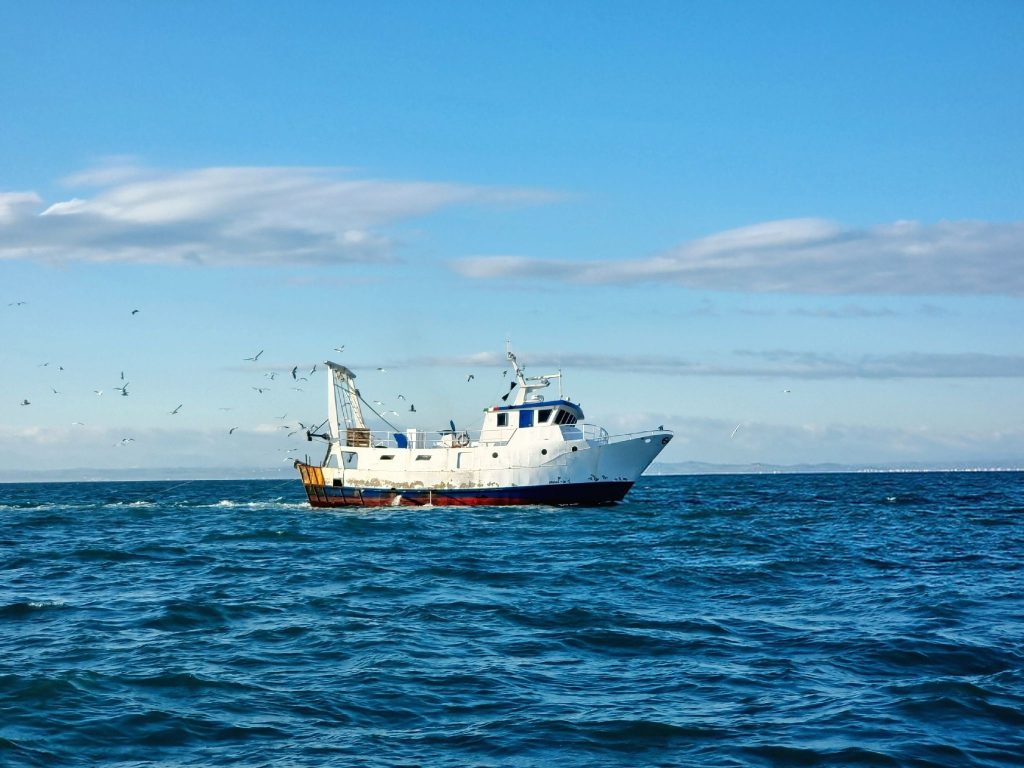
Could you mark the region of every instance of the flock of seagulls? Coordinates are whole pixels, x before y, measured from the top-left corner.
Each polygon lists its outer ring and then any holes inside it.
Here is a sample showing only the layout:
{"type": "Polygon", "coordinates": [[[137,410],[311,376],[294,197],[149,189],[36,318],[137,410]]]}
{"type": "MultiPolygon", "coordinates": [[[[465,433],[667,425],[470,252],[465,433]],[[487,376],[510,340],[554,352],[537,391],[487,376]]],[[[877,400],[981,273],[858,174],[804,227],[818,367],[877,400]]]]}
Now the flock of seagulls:
{"type": "MultiPolygon", "coordinates": [[[[298,364],[290,367],[291,380],[296,384],[309,381],[309,377],[315,374],[319,366],[314,363],[305,376],[301,376],[298,364]]],[[[288,431],[288,437],[308,431],[312,428],[302,422],[297,422],[298,428],[289,424],[282,425],[279,429],[288,431]]],[[[129,397],[129,383],[125,376],[125,371],[120,371],[120,385],[111,388],[122,397],[129,397]]],[[[253,355],[243,358],[243,362],[257,363],[264,354],[266,349],[260,349],[253,355]]],[[[114,445],[121,447],[127,446],[136,441],[134,437],[126,436],[114,445]]],[[[271,387],[250,385],[259,396],[270,391],[271,387]]],[[[279,371],[267,371],[262,375],[274,384],[279,371]]],[[[177,416],[182,410],[185,403],[180,403],[167,413],[172,416],[177,416]]],[[[26,305],[27,301],[20,301],[9,302],[7,306],[16,307],[26,305]]],[[[738,431],[744,425],[740,423],[731,431],[730,438],[734,438],[738,431]]],[[[332,349],[339,354],[344,353],[346,345],[342,344],[332,349]]],[[[400,416],[399,411],[391,409],[382,412],[386,415],[400,416]]],[[[31,406],[32,402],[27,398],[23,398],[19,405],[23,407],[31,406]]],[[[227,430],[227,435],[233,435],[240,427],[236,424],[227,430]]],[[[408,403],[408,413],[418,413],[415,404],[408,403]]],[[[476,379],[475,374],[468,373],[465,380],[468,384],[476,379]]],[[[375,369],[379,374],[387,374],[387,368],[380,366],[375,369]]],[[[104,394],[104,389],[93,389],[93,393],[98,397],[104,394]]],[[[386,403],[380,400],[373,400],[375,406],[384,407],[386,403]]],[[[395,399],[407,401],[405,394],[398,393],[395,399]]],[[[51,361],[45,361],[37,365],[40,367],[50,367],[51,361]]],[[[137,316],[141,311],[137,308],[130,311],[131,316],[137,316]]],[[[73,421],[72,426],[85,426],[85,422],[73,421]]],[[[51,386],[51,391],[56,395],[62,394],[56,388],[51,386]]],[[[65,370],[61,364],[53,367],[60,372],[65,370]]],[[[291,390],[304,391],[300,386],[292,386],[291,390]]],[[[287,413],[275,418],[282,420],[287,419],[287,413]]],[[[219,410],[230,411],[232,407],[220,407],[219,410]]],[[[502,370],[502,376],[507,378],[508,370],[502,370]]],[[[298,449],[289,449],[287,453],[293,453],[298,449]]],[[[784,393],[788,394],[792,391],[785,388],[784,393]]]]}

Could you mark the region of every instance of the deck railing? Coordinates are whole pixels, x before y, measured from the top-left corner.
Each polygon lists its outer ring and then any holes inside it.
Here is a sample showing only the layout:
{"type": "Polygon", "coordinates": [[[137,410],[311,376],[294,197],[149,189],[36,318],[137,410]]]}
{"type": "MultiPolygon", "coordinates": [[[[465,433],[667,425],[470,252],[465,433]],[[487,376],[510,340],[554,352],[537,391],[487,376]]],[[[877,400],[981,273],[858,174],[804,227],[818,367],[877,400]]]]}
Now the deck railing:
{"type": "MultiPolygon", "coordinates": [[[[402,432],[362,429],[348,429],[341,432],[340,445],[348,447],[367,447],[403,449],[452,448],[475,446],[502,446],[508,444],[518,430],[509,431],[505,429],[427,431],[412,429],[402,432]]],[[[559,427],[563,437],[567,441],[583,439],[600,444],[615,442],[659,433],[653,430],[612,435],[604,428],[592,424],[578,423],[571,425],[563,425],[559,427]]]]}

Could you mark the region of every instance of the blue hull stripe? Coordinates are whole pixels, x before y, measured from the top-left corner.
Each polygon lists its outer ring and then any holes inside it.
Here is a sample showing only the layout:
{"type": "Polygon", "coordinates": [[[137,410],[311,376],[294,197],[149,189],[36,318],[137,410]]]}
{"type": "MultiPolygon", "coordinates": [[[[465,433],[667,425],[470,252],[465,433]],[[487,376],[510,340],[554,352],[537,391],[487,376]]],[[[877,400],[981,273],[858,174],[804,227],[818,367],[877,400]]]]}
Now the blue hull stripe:
{"type": "Polygon", "coordinates": [[[593,482],[587,483],[497,488],[412,490],[398,489],[376,489],[335,486],[305,486],[310,503],[314,507],[414,505],[456,506],[499,505],[574,505],[591,506],[612,504],[622,500],[632,486],[633,482],[593,482]]]}

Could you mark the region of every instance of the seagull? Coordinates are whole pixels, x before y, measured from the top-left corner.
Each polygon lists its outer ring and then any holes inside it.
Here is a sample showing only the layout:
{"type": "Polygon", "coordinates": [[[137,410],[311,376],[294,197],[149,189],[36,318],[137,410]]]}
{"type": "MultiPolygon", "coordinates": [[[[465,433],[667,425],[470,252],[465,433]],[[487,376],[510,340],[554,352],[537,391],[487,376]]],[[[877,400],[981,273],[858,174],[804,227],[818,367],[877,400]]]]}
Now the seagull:
{"type": "Polygon", "coordinates": [[[82,422],[76,421],[71,423],[72,426],[84,426],[86,425],[82,422]]]}
{"type": "Polygon", "coordinates": [[[176,415],[180,410],[183,404],[179,404],[176,408],[169,412],[170,415],[176,415]]]}
{"type": "Polygon", "coordinates": [[[398,394],[397,397],[397,399],[405,400],[407,398],[402,394],[398,394]]]}
{"type": "Polygon", "coordinates": [[[376,369],[378,372],[385,373],[387,372],[385,368],[381,367],[377,367],[376,369]]]}
{"type": "Polygon", "coordinates": [[[275,417],[275,418],[284,420],[283,419],[287,418],[288,413],[283,414],[283,415],[275,417]]]}
{"type": "Polygon", "coordinates": [[[502,374],[503,376],[503,378],[507,376],[508,371],[507,370],[503,370],[502,374]]]}
{"type": "Polygon", "coordinates": [[[466,381],[468,382],[474,379],[476,377],[472,374],[469,374],[467,377],[466,381]]]}
{"type": "Polygon", "coordinates": [[[125,446],[134,441],[134,438],[129,437],[125,437],[120,440],[118,444],[114,444],[120,446],[125,446]]]}
{"type": "Polygon", "coordinates": [[[416,412],[415,405],[413,404],[411,404],[409,408],[409,411],[412,412],[416,412]]]}
{"type": "Polygon", "coordinates": [[[24,305],[28,302],[22,301],[15,301],[17,302],[12,302],[8,303],[8,306],[19,306],[24,305]]]}
{"type": "Polygon", "coordinates": [[[784,388],[783,393],[791,393],[791,390],[789,389],[785,389],[784,388]]]}
{"type": "Polygon", "coordinates": [[[237,426],[235,427],[230,428],[228,434],[230,435],[238,428],[237,426]]]}
{"type": "Polygon", "coordinates": [[[251,388],[261,394],[264,392],[269,390],[269,388],[263,388],[252,386],[251,388]]]}
{"type": "Polygon", "coordinates": [[[45,363],[41,363],[36,367],[45,367],[49,366],[50,363],[48,362],[43,362],[45,363]]]}
{"type": "Polygon", "coordinates": [[[659,425],[658,427],[658,431],[664,431],[664,425],[659,425]]]}
{"type": "Polygon", "coordinates": [[[19,405],[26,406],[31,404],[29,400],[25,399],[23,399],[23,401],[19,405]]]}
{"type": "Polygon", "coordinates": [[[126,382],[123,386],[114,388],[115,391],[120,391],[122,396],[128,396],[127,387],[129,382],[126,382]]]}
{"type": "Polygon", "coordinates": [[[304,389],[300,387],[291,387],[292,390],[301,392],[305,390],[304,389]]]}
{"type": "Polygon", "coordinates": [[[742,424],[743,423],[741,423],[736,425],[736,426],[732,431],[730,435],[730,439],[732,439],[735,435],[737,431],[741,428],[742,424]]]}
{"type": "Polygon", "coordinates": [[[53,394],[60,394],[60,392],[54,388],[51,387],[53,394]]]}
{"type": "Polygon", "coordinates": [[[297,366],[295,366],[291,369],[291,373],[293,380],[297,379],[297,366]]]}
{"type": "Polygon", "coordinates": [[[317,364],[314,364],[310,370],[308,375],[311,375],[316,372],[317,368],[317,364]]]}
{"type": "Polygon", "coordinates": [[[334,350],[340,353],[344,353],[345,345],[341,345],[340,347],[335,347],[334,350]]]}
{"type": "Polygon", "coordinates": [[[98,396],[102,396],[103,392],[103,390],[101,389],[93,390],[93,392],[98,396]]]}
{"type": "Polygon", "coordinates": [[[120,373],[120,380],[124,381],[125,378],[124,373],[122,370],[120,373]]]}
{"type": "Polygon", "coordinates": [[[261,355],[262,355],[264,350],[260,350],[257,354],[252,357],[245,358],[244,360],[247,361],[257,361],[261,355]]]}
{"type": "Polygon", "coordinates": [[[373,403],[376,405],[382,406],[386,403],[384,401],[374,400],[373,399],[373,403]]]}
{"type": "Polygon", "coordinates": [[[133,309],[131,312],[132,315],[134,315],[138,314],[140,310],[138,309],[133,309]]]}
{"type": "Polygon", "coordinates": [[[268,378],[273,381],[273,379],[274,381],[277,374],[277,372],[267,372],[269,373],[264,373],[264,376],[268,378]]]}

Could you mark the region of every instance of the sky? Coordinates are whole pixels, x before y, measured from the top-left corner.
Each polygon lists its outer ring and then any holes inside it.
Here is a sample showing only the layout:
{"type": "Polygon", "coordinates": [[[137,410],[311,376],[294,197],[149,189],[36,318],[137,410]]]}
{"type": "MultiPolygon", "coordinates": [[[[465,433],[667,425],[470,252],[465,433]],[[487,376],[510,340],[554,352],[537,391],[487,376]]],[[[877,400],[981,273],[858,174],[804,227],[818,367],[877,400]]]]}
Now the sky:
{"type": "Polygon", "coordinates": [[[562,371],[563,393],[612,434],[666,426],[676,433],[661,462],[1024,466],[1024,5],[1019,2],[739,2],[391,3],[0,3],[0,470],[5,477],[72,470],[287,469],[295,456],[323,454],[295,430],[326,418],[325,359],[352,367],[363,396],[400,428],[474,427],[504,391],[506,338],[531,376],[562,371]]]}

